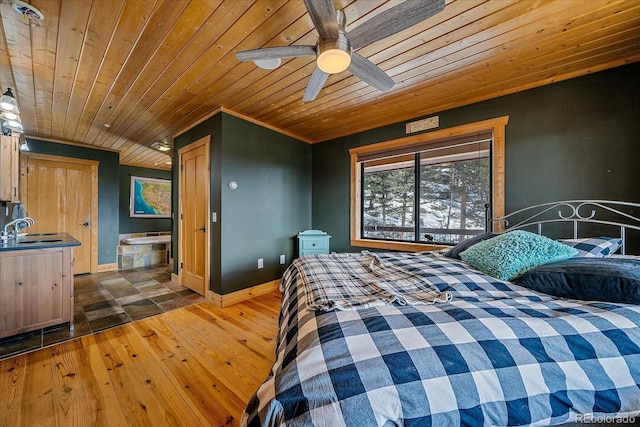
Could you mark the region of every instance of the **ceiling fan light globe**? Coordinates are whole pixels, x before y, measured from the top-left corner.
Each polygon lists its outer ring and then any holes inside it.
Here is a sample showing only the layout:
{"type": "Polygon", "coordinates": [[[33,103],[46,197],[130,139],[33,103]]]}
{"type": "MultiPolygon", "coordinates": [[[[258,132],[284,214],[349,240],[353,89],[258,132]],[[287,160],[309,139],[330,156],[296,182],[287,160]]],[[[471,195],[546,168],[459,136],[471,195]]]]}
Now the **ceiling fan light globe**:
{"type": "Polygon", "coordinates": [[[330,74],[340,73],[348,68],[351,62],[351,57],[348,52],[338,49],[330,49],[319,53],[317,60],[317,66],[324,72],[330,74]]]}
{"type": "Polygon", "coordinates": [[[316,64],[321,71],[330,74],[340,73],[348,68],[351,62],[351,47],[349,42],[345,37],[344,33],[340,33],[339,38],[330,40],[322,39],[318,43],[316,64]]]}
{"type": "Polygon", "coordinates": [[[279,67],[281,64],[281,59],[279,58],[275,58],[271,59],[257,59],[253,61],[255,65],[261,68],[270,70],[279,67]]]}

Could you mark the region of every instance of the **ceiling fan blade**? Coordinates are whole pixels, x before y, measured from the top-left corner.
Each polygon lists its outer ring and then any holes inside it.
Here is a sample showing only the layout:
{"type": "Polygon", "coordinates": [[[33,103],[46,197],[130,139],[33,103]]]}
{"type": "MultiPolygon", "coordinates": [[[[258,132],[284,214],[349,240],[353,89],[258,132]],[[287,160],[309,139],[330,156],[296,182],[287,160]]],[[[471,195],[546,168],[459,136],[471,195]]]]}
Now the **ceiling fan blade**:
{"type": "Polygon", "coordinates": [[[290,46],[270,47],[237,52],[235,55],[238,60],[247,61],[273,59],[307,56],[316,56],[316,50],[315,46],[305,45],[292,45],[290,46]]]}
{"type": "Polygon", "coordinates": [[[387,91],[393,87],[395,83],[382,69],[367,59],[353,51],[351,58],[351,63],[348,69],[350,72],[365,82],[379,90],[383,91],[387,91]]]}
{"type": "Polygon", "coordinates": [[[320,38],[337,39],[339,34],[338,33],[337,16],[332,0],[304,0],[305,6],[319,34],[320,38]]]}
{"type": "Polygon", "coordinates": [[[406,0],[406,1],[379,14],[360,25],[346,35],[353,49],[357,49],[370,44],[404,30],[442,11],[445,6],[445,0],[406,0]]]}
{"type": "Polygon", "coordinates": [[[311,101],[315,99],[324,85],[329,75],[321,70],[316,66],[306,87],[303,97],[303,102],[311,101]]]}

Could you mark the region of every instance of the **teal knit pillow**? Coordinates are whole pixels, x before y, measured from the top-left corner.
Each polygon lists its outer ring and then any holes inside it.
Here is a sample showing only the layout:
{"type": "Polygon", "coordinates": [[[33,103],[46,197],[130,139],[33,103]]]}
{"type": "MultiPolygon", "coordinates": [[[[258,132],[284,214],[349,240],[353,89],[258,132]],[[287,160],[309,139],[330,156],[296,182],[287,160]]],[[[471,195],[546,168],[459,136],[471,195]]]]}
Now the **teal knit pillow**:
{"type": "Polygon", "coordinates": [[[513,280],[528,271],[540,265],[552,262],[563,261],[579,253],[573,248],[545,237],[527,231],[517,230],[502,234],[493,238],[476,244],[460,254],[462,260],[481,271],[500,280],[513,280]]]}

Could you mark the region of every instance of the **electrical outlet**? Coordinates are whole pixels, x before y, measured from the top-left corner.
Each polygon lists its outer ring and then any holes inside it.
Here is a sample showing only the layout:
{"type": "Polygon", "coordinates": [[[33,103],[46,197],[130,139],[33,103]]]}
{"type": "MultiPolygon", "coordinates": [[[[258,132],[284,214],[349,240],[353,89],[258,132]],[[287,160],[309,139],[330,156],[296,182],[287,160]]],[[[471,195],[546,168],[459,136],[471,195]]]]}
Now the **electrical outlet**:
{"type": "Polygon", "coordinates": [[[285,264],[286,260],[286,258],[284,254],[282,254],[281,256],[280,254],[280,258],[279,260],[280,264],[285,264]]]}
{"type": "Polygon", "coordinates": [[[258,259],[258,269],[262,269],[263,267],[263,258],[259,258],[261,259],[258,259]]]}

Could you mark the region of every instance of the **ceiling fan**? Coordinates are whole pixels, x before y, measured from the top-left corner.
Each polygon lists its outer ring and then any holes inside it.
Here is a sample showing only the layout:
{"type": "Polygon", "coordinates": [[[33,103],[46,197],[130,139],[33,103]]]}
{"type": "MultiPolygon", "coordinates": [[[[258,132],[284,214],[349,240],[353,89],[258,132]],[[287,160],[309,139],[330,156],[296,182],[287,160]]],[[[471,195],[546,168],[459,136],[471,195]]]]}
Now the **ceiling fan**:
{"type": "Polygon", "coordinates": [[[348,69],[353,74],[378,90],[387,91],[396,84],[382,69],[356,52],[356,50],[406,29],[442,11],[445,6],[445,0],[407,0],[375,16],[348,33],[345,30],[346,18],[344,12],[335,9],[332,0],[304,0],[304,4],[319,35],[316,45],[294,45],[278,47],[271,47],[242,51],[235,54],[239,61],[254,61],[260,68],[273,69],[279,66],[282,58],[309,56],[316,56],[316,65],[304,92],[303,101],[311,101],[316,98],[330,74],[338,73],[348,69]]]}

